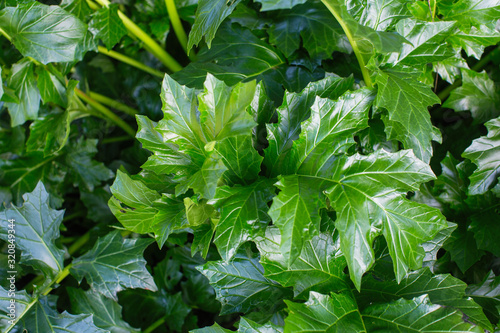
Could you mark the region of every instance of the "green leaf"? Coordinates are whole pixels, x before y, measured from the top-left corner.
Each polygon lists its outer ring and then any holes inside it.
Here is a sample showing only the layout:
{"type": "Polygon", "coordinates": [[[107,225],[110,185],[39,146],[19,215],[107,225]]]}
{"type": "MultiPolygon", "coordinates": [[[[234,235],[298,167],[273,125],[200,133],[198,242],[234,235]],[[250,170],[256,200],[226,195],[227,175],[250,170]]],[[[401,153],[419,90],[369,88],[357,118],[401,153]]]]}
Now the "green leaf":
{"type": "Polygon", "coordinates": [[[438,9],[444,20],[452,20],[460,22],[463,25],[473,25],[478,26],[482,24],[486,24],[493,25],[500,15],[500,4],[495,0],[459,0],[457,1],[449,0],[438,1],[438,9]]]}
{"type": "Polygon", "coordinates": [[[462,318],[462,314],[457,311],[450,308],[431,304],[427,294],[419,297],[408,300],[401,299],[386,305],[375,305],[368,308],[363,312],[364,321],[368,331],[400,331],[404,330],[418,332],[482,332],[482,329],[469,323],[465,322],[462,318]]]}
{"type": "Polygon", "coordinates": [[[99,239],[91,250],[73,261],[70,270],[71,274],[80,282],[85,277],[92,290],[116,301],[118,292],[127,288],[139,288],[154,291],[158,290],[152,277],[145,267],[146,262],[142,256],[142,254],[146,247],[152,243],[152,239],[123,239],[119,231],[114,231],[99,239]]]}
{"type": "Polygon", "coordinates": [[[256,244],[261,255],[261,263],[265,271],[264,276],[277,282],[286,287],[294,287],[295,299],[307,298],[308,292],[312,291],[324,293],[343,290],[348,288],[347,276],[343,272],[346,266],[346,262],[340,250],[340,245],[338,234],[332,235],[324,233],[314,237],[305,243],[299,257],[289,266],[286,258],[280,249],[281,240],[281,236],[278,229],[273,227],[268,227],[266,231],[265,237],[260,237],[256,239],[256,244]]]}
{"type": "Polygon", "coordinates": [[[500,112],[497,106],[500,102],[500,95],[495,85],[494,81],[490,79],[485,71],[478,73],[469,69],[461,68],[462,78],[462,86],[452,91],[449,98],[444,102],[443,107],[451,108],[457,111],[471,111],[475,123],[481,123],[499,116],[500,112]]]}
{"type": "Polygon", "coordinates": [[[0,67],[0,99],[1,99],[4,93],[3,82],[2,77],[1,73],[2,75],[2,67],[0,67]]]}
{"type": "Polygon", "coordinates": [[[72,315],[65,311],[62,313],[57,312],[50,304],[47,298],[41,298],[33,306],[23,319],[25,330],[29,332],[68,333],[79,333],[83,332],[96,333],[106,333],[107,331],[95,326],[92,320],[92,314],[86,314],[72,315]]]}
{"type": "Polygon", "coordinates": [[[346,1],[349,12],[360,24],[379,31],[385,31],[392,27],[400,20],[410,16],[410,13],[407,7],[409,2],[405,0],[378,0],[365,2],[353,0],[353,1],[346,1]]]}
{"type": "Polygon", "coordinates": [[[275,184],[281,191],[274,199],[268,213],[272,219],[274,224],[279,228],[281,235],[281,243],[280,250],[286,260],[288,269],[299,256],[305,243],[310,240],[319,233],[320,221],[319,209],[326,208],[326,198],[322,192],[326,187],[325,183],[313,177],[306,177],[294,175],[290,175],[281,178],[279,182],[275,184]]]}
{"type": "Polygon", "coordinates": [[[211,157],[206,159],[204,163],[199,170],[195,173],[185,182],[176,187],[176,195],[183,193],[185,193],[188,188],[192,188],[196,193],[201,195],[204,199],[211,199],[214,197],[218,181],[227,169],[220,158],[213,158],[211,157]]]}
{"type": "Polygon", "coordinates": [[[114,301],[99,294],[94,293],[91,291],[84,291],[80,289],[72,288],[67,288],[71,304],[72,311],[77,314],[84,314],[89,313],[93,314],[93,320],[96,326],[103,329],[108,330],[113,333],[122,333],[139,332],[139,330],[133,328],[126,322],[122,319],[121,312],[122,309],[120,305],[114,301]]]}
{"type": "Polygon", "coordinates": [[[160,248],[164,245],[171,233],[177,230],[184,228],[188,223],[184,201],[176,198],[172,195],[168,194],[162,194],[161,198],[156,200],[153,204],[153,206],[157,211],[154,217],[154,220],[152,228],[157,242],[160,248]]]}
{"type": "Polygon", "coordinates": [[[500,320],[500,278],[495,276],[495,274],[491,271],[479,284],[475,285],[469,285],[466,290],[466,294],[471,296],[474,300],[482,306],[485,312],[492,321],[493,323],[497,324],[500,320]]]}
{"type": "Polygon", "coordinates": [[[222,306],[221,315],[230,313],[243,312],[245,313],[255,309],[273,312],[282,306],[281,300],[290,296],[291,292],[263,276],[263,269],[259,262],[258,257],[254,257],[251,253],[246,254],[240,251],[231,262],[227,263],[223,261],[208,262],[202,266],[197,267],[201,273],[207,277],[215,290],[217,299],[221,302],[222,306]]]}
{"type": "Polygon", "coordinates": [[[231,184],[247,184],[255,181],[258,177],[261,170],[261,165],[263,158],[256,150],[252,148],[252,139],[250,135],[240,135],[227,138],[216,143],[214,150],[220,155],[227,170],[223,175],[229,182],[231,184]]]}
{"type": "Polygon", "coordinates": [[[12,242],[11,234],[8,230],[9,220],[13,220],[15,235],[14,243],[17,248],[22,251],[22,255],[20,263],[31,265],[35,268],[41,270],[46,277],[53,277],[63,269],[63,259],[64,251],[56,246],[56,240],[60,237],[59,228],[62,221],[64,212],[52,209],[49,205],[49,195],[40,181],[33,192],[23,195],[24,203],[20,208],[13,205],[9,208],[3,208],[0,214],[0,218],[2,221],[2,227],[0,235],[0,239],[5,241],[12,242]]]}
{"type": "Polygon", "coordinates": [[[474,236],[478,249],[489,251],[496,256],[500,256],[500,249],[498,245],[498,240],[500,236],[500,226],[498,222],[500,217],[498,209],[498,199],[491,193],[487,193],[484,197],[485,204],[477,208],[477,212],[470,216],[470,229],[474,234],[474,236]]]}
{"type": "Polygon", "coordinates": [[[269,147],[265,149],[264,163],[271,177],[275,177],[280,174],[292,173],[288,169],[287,160],[294,141],[298,139],[301,131],[301,123],[310,117],[310,108],[314,103],[317,96],[334,100],[338,98],[352,86],[353,82],[352,76],[348,78],[342,78],[334,76],[329,76],[322,80],[309,83],[307,87],[299,93],[292,93],[286,92],[281,107],[277,109],[279,119],[278,124],[267,124],[269,147]]]}
{"type": "Polygon", "coordinates": [[[37,85],[41,95],[41,98],[44,104],[51,102],[63,107],[67,107],[68,101],[66,93],[66,88],[56,76],[52,74],[47,70],[41,67],[36,67],[37,81],[37,85]]]}
{"type": "Polygon", "coordinates": [[[395,64],[399,64],[413,66],[422,65],[443,60],[448,58],[454,55],[454,51],[446,42],[447,37],[450,36],[455,26],[455,22],[430,22],[420,21],[408,18],[400,21],[396,24],[396,31],[408,41],[412,44],[405,43],[400,53],[390,55],[387,62],[395,64]]]}
{"type": "Polygon", "coordinates": [[[341,157],[334,164],[331,177],[337,184],[326,191],[332,206],[337,212],[336,227],[340,233],[341,247],[349,267],[351,278],[359,291],[361,280],[361,275],[374,264],[374,255],[371,245],[376,236],[383,233],[388,245],[389,251],[394,263],[394,269],[398,282],[402,279],[410,269],[420,268],[424,253],[421,244],[432,239],[438,231],[446,227],[446,221],[437,209],[406,200],[401,196],[410,190],[417,190],[419,184],[435,178],[428,165],[418,160],[411,151],[401,151],[397,153],[387,153],[382,149],[368,156],[355,155],[350,157],[341,157]]]}
{"type": "Polygon", "coordinates": [[[368,113],[372,104],[374,96],[373,91],[368,89],[361,89],[351,93],[344,93],[336,102],[326,99],[321,99],[317,98],[311,108],[311,117],[301,124],[302,129],[299,139],[294,142],[292,147],[290,159],[291,167],[288,169],[301,174],[314,175],[320,175],[327,171],[336,155],[346,152],[355,143],[354,138],[354,134],[368,126],[368,113]]]}
{"type": "Polygon", "coordinates": [[[260,11],[267,11],[283,9],[289,9],[297,5],[305,3],[308,0],[258,0],[256,1],[262,4],[260,11]]]}
{"type": "Polygon", "coordinates": [[[469,195],[475,195],[484,193],[495,184],[500,173],[499,165],[500,167],[500,118],[496,118],[489,121],[485,124],[488,130],[488,136],[483,136],[473,141],[471,145],[467,148],[462,156],[469,159],[478,166],[478,167],[470,177],[470,183],[468,191],[469,195]]]}
{"type": "Polygon", "coordinates": [[[76,187],[81,186],[85,186],[88,191],[93,191],[94,187],[100,185],[102,181],[108,180],[114,176],[114,173],[101,162],[91,159],[97,152],[97,139],[89,139],[85,140],[81,139],[76,141],[70,148],[65,159],[66,164],[71,168],[73,177],[73,185],[76,187]]]}
{"type": "Polygon", "coordinates": [[[450,36],[450,37],[447,41],[458,48],[463,48],[468,56],[472,56],[479,60],[483,53],[485,47],[497,44],[500,40],[500,33],[496,30],[485,25],[482,25],[478,28],[474,27],[468,28],[463,27],[455,34],[450,36]]]}
{"type": "Polygon", "coordinates": [[[127,30],[124,24],[118,15],[118,4],[112,4],[100,9],[92,15],[92,19],[89,23],[89,30],[92,32],[96,39],[100,39],[105,45],[108,50],[111,50],[121,39],[121,38],[127,34],[127,30]]]}
{"type": "Polygon", "coordinates": [[[156,223],[155,216],[158,210],[153,207],[153,203],[161,197],[156,191],[150,189],[140,181],[131,179],[127,174],[118,170],[116,179],[110,189],[114,196],[109,200],[109,206],[112,212],[124,227],[131,231],[139,233],[145,233],[153,231],[153,227],[156,223]]]}
{"type": "Polygon", "coordinates": [[[474,236],[473,232],[469,230],[465,230],[458,228],[451,234],[446,243],[445,242],[444,247],[450,254],[452,259],[457,265],[460,270],[464,273],[473,265],[479,260],[484,253],[478,249],[474,236]]]}
{"type": "MultiPolygon", "coordinates": [[[[27,308],[34,299],[24,290],[18,291],[11,291],[9,287],[9,289],[5,289],[0,285],[0,329],[5,332],[8,327],[12,326],[11,320],[17,319],[19,315],[25,313],[27,310],[27,308]],[[16,313],[10,314],[11,308],[13,308],[16,313]],[[11,306],[11,301],[14,297],[15,303],[11,306]]],[[[17,323],[14,327],[19,327],[21,323],[17,323]]]]}
{"type": "Polygon", "coordinates": [[[208,47],[210,47],[218,28],[224,19],[229,16],[241,0],[200,0],[196,12],[195,21],[190,31],[187,47],[188,51],[191,50],[194,45],[198,45],[198,44],[204,36],[208,47]]]}
{"type": "Polygon", "coordinates": [[[16,7],[6,7],[0,13],[0,27],[12,38],[12,42],[17,49],[26,57],[32,57],[36,60],[44,64],[55,62],[70,62],[81,59],[81,55],[77,54],[77,47],[83,42],[88,27],[76,17],[70,14],[58,6],[49,6],[33,1],[33,2],[20,4],[16,7]]]}
{"type": "Polygon", "coordinates": [[[33,120],[37,119],[41,96],[35,80],[34,69],[34,64],[27,59],[24,59],[13,65],[11,72],[7,81],[7,86],[12,89],[20,101],[17,103],[6,103],[11,119],[11,125],[12,127],[24,124],[28,120],[33,120]]]}
{"type": "Polygon", "coordinates": [[[283,328],[270,322],[262,325],[255,322],[249,319],[242,317],[239,323],[238,332],[247,333],[278,333],[283,332],[283,328]]]}
{"type": "Polygon", "coordinates": [[[311,57],[318,57],[330,58],[334,51],[346,53],[351,53],[352,49],[340,25],[332,19],[331,15],[327,8],[321,3],[304,3],[306,4],[296,6],[290,10],[284,10],[279,12],[273,16],[274,23],[268,31],[270,39],[270,43],[277,46],[284,54],[288,58],[302,45],[308,52],[311,57]]]}
{"type": "Polygon", "coordinates": [[[330,331],[347,332],[367,332],[365,328],[360,314],[353,299],[343,294],[332,294],[332,297],[315,292],[310,292],[308,302],[300,304],[289,301],[285,301],[288,307],[289,315],[285,320],[285,333],[298,332],[326,332],[330,331]]]}
{"type": "Polygon", "coordinates": [[[239,82],[256,78],[263,74],[275,71],[281,65],[285,64],[286,60],[280,52],[263,40],[254,35],[250,30],[243,28],[236,24],[224,23],[220,28],[216,37],[213,41],[211,48],[203,47],[197,55],[197,61],[188,65],[182,70],[172,75],[172,77],[181,83],[194,87],[201,87],[208,72],[229,85],[233,85],[239,82]]]}
{"type": "Polygon", "coordinates": [[[53,154],[57,154],[66,144],[68,140],[70,132],[70,124],[71,120],[69,111],[57,112],[57,111],[49,114],[44,117],[37,120],[30,125],[30,135],[26,143],[26,150],[29,151],[42,150],[45,158],[46,157],[53,154]]]}
{"type": "Polygon", "coordinates": [[[208,326],[203,328],[197,329],[190,331],[192,333],[227,333],[232,332],[231,330],[223,328],[218,324],[217,323],[213,323],[215,324],[209,327],[208,326]]]}
{"type": "Polygon", "coordinates": [[[470,317],[468,318],[487,329],[492,330],[491,324],[485,316],[481,307],[470,298],[465,298],[465,290],[467,286],[464,282],[448,274],[432,275],[428,267],[420,270],[412,272],[403,278],[399,284],[395,280],[389,281],[381,281],[370,276],[363,280],[363,291],[356,297],[356,301],[359,307],[363,308],[374,302],[381,303],[396,300],[402,297],[408,300],[427,294],[432,303],[455,308],[460,310],[470,317]]]}
{"type": "Polygon", "coordinates": [[[62,0],[60,4],[61,7],[71,14],[79,18],[81,21],[86,22],[88,17],[92,12],[86,0],[62,0]]]}
{"type": "Polygon", "coordinates": [[[238,186],[232,187],[226,186],[218,187],[214,199],[208,202],[220,210],[220,219],[217,226],[217,230],[214,241],[223,260],[228,261],[233,258],[241,244],[249,240],[259,232],[263,231],[270,219],[267,213],[268,208],[267,204],[274,196],[272,184],[269,180],[262,180],[247,186],[238,186]]]}
{"type": "Polygon", "coordinates": [[[375,80],[377,84],[378,92],[374,103],[376,107],[386,108],[389,114],[388,117],[383,117],[389,139],[395,139],[401,141],[406,149],[413,149],[415,155],[423,161],[428,163],[432,155],[432,149],[431,140],[441,142],[441,136],[438,130],[434,128],[431,122],[429,113],[427,108],[440,102],[439,98],[433,93],[429,87],[417,80],[418,73],[411,69],[401,67],[397,67],[393,69],[377,69],[375,80]]]}

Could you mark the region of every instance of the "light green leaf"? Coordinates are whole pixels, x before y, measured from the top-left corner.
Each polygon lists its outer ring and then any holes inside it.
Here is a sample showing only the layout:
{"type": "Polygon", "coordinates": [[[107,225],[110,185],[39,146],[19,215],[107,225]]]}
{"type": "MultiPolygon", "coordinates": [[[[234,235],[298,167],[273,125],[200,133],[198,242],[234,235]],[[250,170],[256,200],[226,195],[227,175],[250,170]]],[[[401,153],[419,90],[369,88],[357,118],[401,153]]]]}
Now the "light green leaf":
{"type": "Polygon", "coordinates": [[[213,323],[215,324],[209,327],[208,326],[206,327],[193,330],[190,331],[190,333],[228,333],[232,332],[231,330],[223,328],[218,324],[217,323],[213,323]]]}
{"type": "Polygon", "coordinates": [[[500,173],[500,118],[496,118],[489,121],[485,124],[488,130],[488,135],[475,139],[462,155],[466,158],[470,159],[478,167],[469,178],[471,182],[468,189],[468,193],[471,195],[483,194],[495,184],[500,173]]]}
{"type": "Polygon", "coordinates": [[[500,94],[498,89],[495,85],[495,82],[489,78],[485,71],[479,73],[469,69],[461,68],[462,78],[462,86],[452,91],[449,98],[444,102],[443,107],[451,108],[457,111],[470,111],[474,119],[474,123],[481,123],[487,121],[500,115],[500,111],[498,107],[500,103],[500,94]]]}
{"type": "MultiPolygon", "coordinates": [[[[0,284],[0,328],[3,332],[7,330],[7,328],[11,327],[13,323],[11,321],[27,311],[27,308],[34,299],[24,290],[11,292],[9,289],[4,289],[0,284]],[[11,302],[14,295],[15,302],[12,306],[11,302]],[[11,314],[11,308],[14,308],[15,313],[11,314]]],[[[13,325],[18,327],[23,323],[19,322],[13,325]]]]}
{"type": "Polygon", "coordinates": [[[378,92],[374,104],[378,107],[387,109],[389,114],[388,117],[383,117],[389,139],[395,139],[401,141],[406,149],[413,149],[415,155],[423,161],[428,163],[432,155],[432,140],[440,142],[441,136],[438,130],[432,126],[429,112],[427,108],[440,102],[439,98],[435,95],[429,87],[418,81],[418,73],[410,69],[401,67],[397,67],[393,69],[377,69],[375,79],[378,88],[378,92]]]}
{"type": "Polygon", "coordinates": [[[296,300],[297,299],[307,298],[309,291],[314,291],[322,293],[326,293],[348,289],[347,275],[343,272],[346,266],[346,262],[340,250],[340,243],[337,233],[333,237],[328,233],[322,233],[305,242],[302,251],[299,256],[292,265],[288,266],[287,258],[283,254],[280,248],[281,240],[281,236],[278,229],[274,227],[268,227],[266,231],[265,237],[258,237],[255,241],[261,255],[261,263],[265,271],[265,277],[277,282],[286,287],[293,287],[296,300]]]}
{"type": "Polygon", "coordinates": [[[220,155],[227,170],[223,175],[224,178],[228,180],[230,184],[247,184],[251,183],[257,179],[261,170],[261,165],[263,158],[253,147],[252,139],[250,135],[241,135],[227,138],[218,142],[215,146],[215,150],[220,155]]]}
{"type": "Polygon", "coordinates": [[[287,268],[289,268],[299,256],[305,242],[310,241],[313,237],[319,233],[320,221],[319,209],[326,208],[326,198],[322,192],[331,184],[316,178],[303,176],[291,175],[282,177],[279,182],[275,184],[281,191],[274,199],[268,213],[271,217],[274,225],[279,228],[281,235],[281,243],[280,250],[286,261],[287,268]]]}
{"type": "Polygon", "coordinates": [[[241,312],[245,313],[255,309],[266,311],[273,312],[282,306],[281,299],[291,297],[291,291],[264,277],[263,274],[263,269],[259,262],[259,259],[250,253],[244,253],[244,251],[240,251],[231,262],[227,263],[223,261],[208,262],[202,266],[198,266],[197,269],[208,278],[216,293],[217,299],[222,303],[221,315],[225,314],[241,312]]]}
{"type": "Polygon", "coordinates": [[[431,304],[428,296],[424,295],[410,300],[401,299],[386,305],[375,305],[370,307],[363,311],[363,317],[368,331],[402,331],[425,332],[484,332],[479,327],[464,321],[461,313],[448,307],[444,307],[431,304]]]}
{"type": "Polygon", "coordinates": [[[241,244],[249,240],[258,233],[264,230],[270,220],[267,214],[268,207],[267,203],[272,199],[274,190],[272,186],[272,181],[266,180],[262,180],[246,186],[240,186],[230,187],[228,186],[218,187],[214,199],[209,202],[220,210],[221,215],[217,227],[217,231],[214,241],[223,260],[227,261],[231,260],[236,253],[241,244]]]}
{"type": "Polygon", "coordinates": [[[407,0],[381,0],[369,1],[347,0],[346,3],[349,13],[362,25],[366,26],[379,31],[385,31],[392,27],[400,20],[410,16],[410,13],[406,5],[412,3],[407,0]]]}
{"type": "Polygon", "coordinates": [[[396,25],[396,31],[412,44],[404,44],[400,53],[390,55],[387,60],[388,63],[408,65],[413,66],[426,64],[443,60],[448,58],[454,55],[454,51],[446,42],[447,37],[451,35],[455,26],[455,22],[426,22],[408,18],[400,21],[396,25]]]}
{"type": "Polygon", "coordinates": [[[176,187],[176,196],[186,192],[188,188],[192,188],[196,193],[201,195],[204,199],[211,199],[214,197],[218,181],[227,169],[227,168],[223,163],[222,159],[209,157],[205,161],[201,168],[188,179],[176,187]]]}
{"type": "Polygon", "coordinates": [[[204,37],[209,48],[213,39],[220,25],[225,18],[230,15],[235,8],[242,0],[200,0],[196,12],[195,21],[190,31],[187,48],[189,52],[194,45],[198,45],[202,38],[204,37]]]}
{"type": "Polygon", "coordinates": [[[289,301],[285,301],[289,310],[289,315],[285,320],[285,333],[300,332],[357,332],[367,332],[357,307],[355,301],[345,294],[332,294],[332,297],[315,292],[310,292],[308,302],[300,304],[289,301]]]}
{"type": "Polygon", "coordinates": [[[20,263],[24,263],[42,271],[46,277],[52,278],[63,269],[63,259],[64,251],[56,246],[56,240],[60,237],[59,228],[63,218],[64,212],[52,209],[49,205],[49,195],[40,181],[32,193],[27,193],[23,195],[24,203],[20,208],[13,205],[9,208],[3,208],[0,214],[0,219],[2,223],[2,227],[0,230],[0,239],[8,242],[13,240],[9,236],[9,220],[13,220],[15,235],[15,246],[22,251],[22,254],[20,263]]]}
{"type": "Polygon", "coordinates": [[[81,59],[81,55],[77,54],[77,47],[83,42],[88,27],[76,17],[70,14],[58,6],[50,6],[34,1],[29,3],[22,3],[15,7],[6,7],[0,13],[0,27],[10,36],[15,47],[26,57],[32,57],[43,64],[47,64],[53,62],[70,62],[81,59]]]}
{"type": "Polygon", "coordinates": [[[19,103],[6,103],[11,119],[11,125],[12,127],[24,124],[28,120],[33,120],[37,119],[41,96],[36,83],[34,72],[34,64],[27,59],[24,59],[12,66],[11,72],[7,80],[7,86],[12,89],[19,100],[19,103]]]}
{"type": "Polygon", "coordinates": [[[127,34],[127,30],[124,24],[118,15],[118,4],[112,4],[100,9],[92,15],[92,19],[89,23],[89,31],[92,32],[96,39],[100,39],[105,45],[108,50],[111,50],[121,39],[121,38],[127,34]]]}
{"type": "Polygon", "coordinates": [[[443,0],[437,2],[438,9],[444,20],[460,22],[461,25],[470,26],[470,25],[479,26],[482,24],[494,25],[494,23],[500,16],[500,5],[497,0],[460,0],[456,1],[452,0],[443,0]]]}
{"type": "Polygon", "coordinates": [[[268,11],[282,9],[289,9],[297,5],[305,3],[308,0],[258,0],[256,1],[262,4],[260,11],[268,11]]]}
{"type": "Polygon", "coordinates": [[[238,331],[238,332],[245,333],[278,333],[283,332],[283,328],[270,322],[265,324],[259,324],[249,319],[243,317],[242,316],[239,324],[238,331]]]}
{"type": "Polygon", "coordinates": [[[118,170],[116,179],[110,189],[114,196],[109,200],[109,206],[112,212],[115,216],[124,226],[128,230],[139,233],[145,233],[153,231],[153,227],[156,223],[155,217],[157,210],[153,207],[153,203],[161,197],[156,191],[150,189],[140,181],[131,179],[126,173],[118,170]]]}
{"type": "Polygon", "coordinates": [[[61,7],[71,14],[79,18],[81,21],[86,22],[88,17],[92,12],[86,0],[62,0],[60,4],[61,7]]]}
{"type": "Polygon", "coordinates": [[[347,78],[342,78],[334,76],[329,76],[322,80],[309,83],[307,87],[299,93],[292,93],[286,92],[281,107],[277,109],[279,119],[278,124],[267,124],[269,147],[265,149],[264,163],[271,177],[275,177],[280,174],[287,174],[292,173],[294,169],[288,170],[290,166],[288,162],[290,151],[293,145],[293,141],[298,139],[301,131],[301,123],[310,117],[310,108],[314,103],[317,96],[334,100],[338,98],[352,86],[353,82],[352,76],[347,78]]]}
{"type": "Polygon", "coordinates": [[[464,49],[468,56],[472,56],[479,60],[483,53],[485,47],[497,44],[500,40],[500,32],[495,29],[489,27],[485,25],[482,25],[477,28],[475,27],[467,28],[463,27],[454,34],[450,36],[447,40],[451,44],[464,49]]]}
{"type": "Polygon", "coordinates": [[[157,242],[160,248],[164,245],[170,234],[175,231],[184,228],[188,223],[184,201],[176,198],[172,195],[168,194],[162,194],[161,198],[156,200],[153,205],[153,206],[157,211],[155,215],[152,228],[157,242]]]}
{"type": "Polygon", "coordinates": [[[116,302],[99,294],[89,291],[84,291],[80,289],[72,288],[67,288],[71,305],[72,312],[79,314],[93,314],[93,320],[96,326],[114,333],[136,333],[140,330],[131,327],[128,323],[123,320],[121,315],[122,307],[116,302]]]}
{"type": "Polygon", "coordinates": [[[0,99],[1,99],[4,93],[3,82],[2,77],[1,73],[2,75],[2,68],[0,65],[0,99]]]}
{"type": "Polygon", "coordinates": [[[36,67],[37,81],[37,85],[41,95],[41,98],[44,104],[51,102],[63,107],[67,107],[68,99],[66,93],[66,88],[57,77],[44,68],[40,67],[36,67]]]}
{"type": "Polygon", "coordinates": [[[70,114],[67,110],[62,112],[54,112],[50,113],[43,118],[37,120],[30,125],[30,135],[26,143],[26,151],[42,150],[45,158],[46,157],[53,154],[57,154],[66,144],[68,140],[70,131],[70,114]]]}
{"type": "Polygon", "coordinates": [[[359,291],[361,282],[361,275],[374,264],[374,255],[371,245],[376,236],[383,233],[388,245],[389,251],[394,263],[394,269],[398,282],[402,279],[410,269],[420,268],[424,253],[421,244],[432,239],[438,231],[446,227],[446,221],[438,210],[425,205],[415,203],[403,198],[407,191],[418,189],[419,184],[431,180],[434,176],[429,166],[418,160],[411,151],[402,151],[395,153],[387,153],[382,149],[368,156],[355,155],[350,157],[341,157],[335,162],[331,177],[337,184],[326,191],[332,205],[338,213],[335,225],[340,234],[341,246],[349,267],[351,278],[359,291]]]}
{"type": "Polygon", "coordinates": [[[145,266],[146,262],[142,255],[146,247],[151,244],[153,240],[141,238],[135,239],[123,239],[119,231],[114,231],[99,239],[91,250],[73,261],[70,270],[71,273],[80,283],[84,276],[94,292],[117,301],[117,293],[126,288],[139,288],[154,291],[158,290],[152,277],[145,266]]]}

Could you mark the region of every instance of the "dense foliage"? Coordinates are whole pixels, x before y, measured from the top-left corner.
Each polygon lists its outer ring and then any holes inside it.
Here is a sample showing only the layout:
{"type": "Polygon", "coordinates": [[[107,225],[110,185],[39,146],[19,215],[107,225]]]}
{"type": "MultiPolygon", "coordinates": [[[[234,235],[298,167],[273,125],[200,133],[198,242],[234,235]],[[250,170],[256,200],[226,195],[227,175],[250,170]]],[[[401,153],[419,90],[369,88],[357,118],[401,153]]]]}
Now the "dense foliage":
{"type": "Polygon", "coordinates": [[[500,310],[500,46],[500,0],[153,0],[64,0],[60,1],[0,0],[0,202],[0,332],[190,332],[499,332],[500,310]]]}

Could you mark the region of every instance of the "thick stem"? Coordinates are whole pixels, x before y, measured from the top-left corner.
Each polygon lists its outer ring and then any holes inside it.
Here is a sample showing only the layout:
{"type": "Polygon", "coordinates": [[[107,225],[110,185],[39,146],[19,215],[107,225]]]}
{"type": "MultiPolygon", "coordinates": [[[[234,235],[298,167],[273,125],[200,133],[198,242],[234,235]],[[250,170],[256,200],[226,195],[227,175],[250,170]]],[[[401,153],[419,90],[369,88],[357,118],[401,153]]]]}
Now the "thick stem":
{"type": "Polygon", "coordinates": [[[129,65],[135,67],[152,75],[162,78],[164,77],[164,73],[163,73],[144,64],[143,63],[122,54],[114,51],[112,50],[108,50],[104,47],[102,46],[98,46],[98,51],[102,54],[103,54],[120,61],[129,65]]]}
{"type": "MultiPolygon", "coordinates": [[[[171,56],[146,33],[129,18],[120,10],[118,10],[118,15],[124,24],[128,31],[134,35],[140,40],[144,43],[146,49],[154,55],[168,68],[173,72],[181,70],[182,66],[171,56]]],[[[103,6],[108,7],[111,3],[107,0],[95,0],[103,6]]]]}
{"type": "Polygon", "coordinates": [[[143,331],[143,333],[150,333],[154,331],[154,330],[160,326],[165,323],[166,319],[166,316],[164,316],[156,321],[143,331]]]}
{"type": "Polygon", "coordinates": [[[175,33],[182,47],[190,59],[194,62],[195,58],[192,52],[188,52],[187,47],[188,39],[183,27],[179,16],[177,10],[175,3],[175,0],[165,0],[166,5],[169,17],[175,33]]]}
{"type": "Polygon", "coordinates": [[[99,94],[95,92],[88,91],[88,93],[89,97],[103,104],[125,113],[131,116],[134,116],[139,113],[138,111],[124,104],[110,98],[106,96],[99,94]]]}
{"type": "Polygon", "coordinates": [[[74,242],[68,249],[68,253],[71,255],[72,255],[77,251],[84,245],[89,241],[90,237],[90,231],[89,231],[83,235],[74,242]]]}
{"type": "Polygon", "coordinates": [[[5,38],[9,40],[9,42],[13,42],[11,40],[11,38],[4,30],[0,28],[0,34],[2,34],[5,38]]]}
{"type": "Polygon", "coordinates": [[[338,22],[341,26],[349,41],[357,59],[363,76],[363,78],[367,87],[373,87],[373,83],[371,79],[370,74],[367,68],[366,69],[366,64],[363,58],[356,41],[353,36],[352,33],[346,23],[342,18],[340,13],[326,0],[322,0],[323,3],[333,15],[338,22]]]}
{"type": "Polygon", "coordinates": [[[108,119],[113,122],[121,128],[128,134],[133,137],[135,136],[135,130],[127,124],[124,120],[119,117],[106,107],[90,97],[82,91],[76,87],[75,91],[78,97],[80,98],[88,104],[98,111],[108,119]]]}

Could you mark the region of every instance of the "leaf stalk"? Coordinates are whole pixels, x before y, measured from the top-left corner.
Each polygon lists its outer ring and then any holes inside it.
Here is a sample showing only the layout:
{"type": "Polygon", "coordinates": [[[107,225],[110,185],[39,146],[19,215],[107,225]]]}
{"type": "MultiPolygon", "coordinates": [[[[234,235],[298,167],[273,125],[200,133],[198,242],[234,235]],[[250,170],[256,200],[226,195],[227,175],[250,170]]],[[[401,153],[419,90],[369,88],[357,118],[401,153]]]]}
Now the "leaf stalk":
{"type": "Polygon", "coordinates": [[[98,46],[99,53],[103,54],[110,57],[127,64],[157,77],[163,78],[164,74],[162,72],[152,68],[134,59],[112,50],[108,50],[102,46],[98,46]]]}
{"type": "Polygon", "coordinates": [[[175,4],[175,0],[165,0],[166,5],[168,14],[175,33],[179,42],[183,49],[190,59],[191,61],[195,61],[195,57],[192,51],[188,53],[187,46],[188,40],[187,35],[183,27],[175,4]]]}

